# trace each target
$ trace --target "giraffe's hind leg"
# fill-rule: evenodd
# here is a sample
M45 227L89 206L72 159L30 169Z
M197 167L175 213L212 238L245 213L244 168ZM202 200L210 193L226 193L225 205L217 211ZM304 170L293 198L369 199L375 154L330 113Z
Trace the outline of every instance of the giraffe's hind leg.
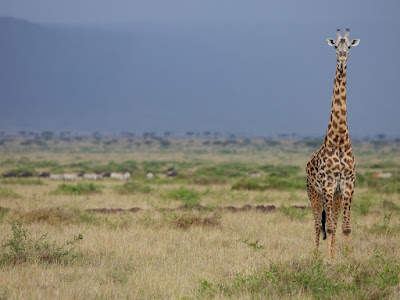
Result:
M322 219L323 204L321 196L308 182L307 185L308 196L310 200L313 214L314 218L315 236L315 250L319 250L319 246L320 234L323 228ZM325 231L324 233L324 239L325 237Z
M342 230L345 237L346 246L349 247L350 245L350 235L351 231L350 218L350 210L352 197L354 190L354 185L353 185L351 190L345 192L345 196L343 198L344 208L343 213L343 217Z
M334 197L332 211L332 217L334 225L332 235L332 239L331 244L332 250L331 251L333 258L335 255L335 237L337 228L337 224L338 218L340 214L342 206L342 196L340 195L335 195Z

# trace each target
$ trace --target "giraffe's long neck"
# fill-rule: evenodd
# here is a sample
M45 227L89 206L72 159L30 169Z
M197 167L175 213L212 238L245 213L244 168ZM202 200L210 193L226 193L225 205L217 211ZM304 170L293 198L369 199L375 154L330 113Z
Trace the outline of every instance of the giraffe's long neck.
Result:
M344 147L350 145L350 141L349 136L347 122L347 111L346 88L346 78L347 66L338 62L336 68L336 72L334 82L332 101L331 114L326 136L325 141L326 146L331 147Z

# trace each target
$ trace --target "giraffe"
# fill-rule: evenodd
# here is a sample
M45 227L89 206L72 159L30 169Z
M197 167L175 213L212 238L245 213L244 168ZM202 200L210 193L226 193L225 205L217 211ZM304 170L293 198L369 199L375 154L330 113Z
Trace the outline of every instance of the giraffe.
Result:
M353 156L347 123L346 75L347 69L347 59L349 55L350 48L359 45L360 39L349 40L349 29L346 29L346 34L342 37L340 33L340 29L337 29L337 35L336 40L332 39L327 39L328 45L335 47L337 59L332 100L331 113L326 136L322 145L310 158L307 163L306 169L307 177L307 192L310 200L314 218L315 234L315 250L317 251L319 247L320 234L323 233L323 240L327 238L328 250L328 256L335 257L335 237L338 218L343 206L343 214L342 231L344 235L347 247L349 244L351 230L350 219L350 211L351 201L354 191L354 186L356 177L354 156Z

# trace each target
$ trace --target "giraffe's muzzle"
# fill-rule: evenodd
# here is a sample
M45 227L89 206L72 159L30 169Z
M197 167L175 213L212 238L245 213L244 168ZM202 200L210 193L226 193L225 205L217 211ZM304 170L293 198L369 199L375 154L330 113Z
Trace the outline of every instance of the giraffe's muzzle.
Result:
M339 59L339 61L347 61L347 57L345 56L340 56Z

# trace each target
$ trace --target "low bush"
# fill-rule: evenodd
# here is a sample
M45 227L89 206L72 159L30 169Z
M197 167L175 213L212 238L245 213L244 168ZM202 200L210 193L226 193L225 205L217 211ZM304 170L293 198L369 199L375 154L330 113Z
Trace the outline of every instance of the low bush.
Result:
M74 250L74 245L82 239L82 234L73 237L73 239L62 244L47 239L47 235L44 234L37 238L32 238L28 230L23 228L20 222L15 220L8 221L11 226L12 236L8 239L2 241L0 257L0 265L13 265L25 263L57 263L69 265L78 255Z
M190 189L183 187L178 188L180 189L175 189L168 191L165 195L166 198L182 201L183 206L189 209L193 208L195 206L200 205L200 193L192 189Z

